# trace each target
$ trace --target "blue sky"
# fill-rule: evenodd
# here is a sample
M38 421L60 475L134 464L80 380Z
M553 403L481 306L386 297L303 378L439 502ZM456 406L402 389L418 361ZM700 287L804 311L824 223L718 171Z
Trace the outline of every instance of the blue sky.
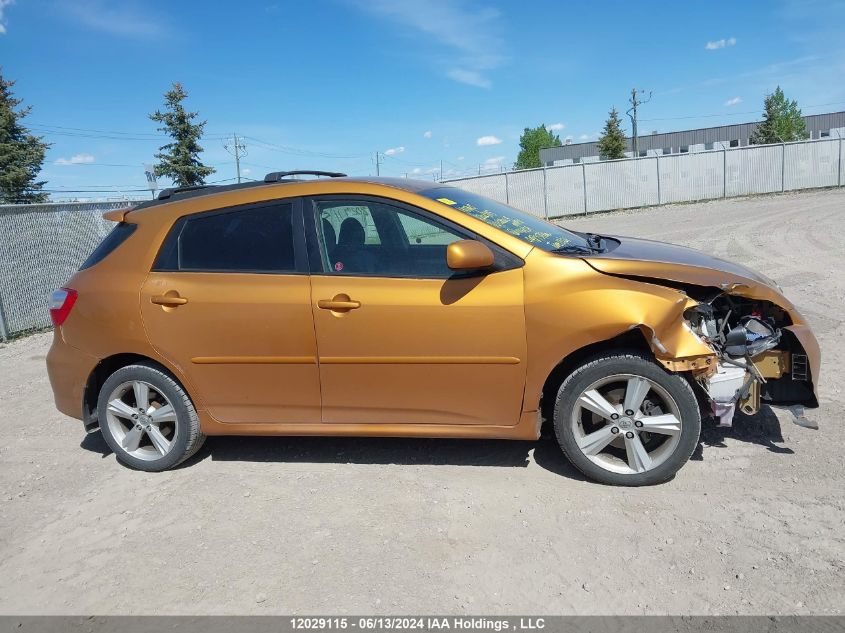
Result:
M641 108L641 131L683 129L758 119L764 96L779 84L808 114L845 109L845 41L841 31L845 2L784 1L746 2L608 2L433 0L418 2L395 0L244 0L240 2L137 0L0 0L0 64L5 78L17 80L16 94L34 108L28 123L51 142L43 175L50 190L109 189L119 193L145 187L142 169L163 142L147 115L161 105L161 96L173 81L181 81L190 94L187 105L207 120L204 161L218 169L209 181L234 178L235 167L222 138L235 132L245 137L248 154L241 162L249 177L258 178L271 169L320 168L359 174L375 174L374 152L383 152L382 174L431 178L442 159L445 173L497 169L514 161L522 128L544 123L575 142L596 138L611 105L624 112L632 86L654 91L652 100Z

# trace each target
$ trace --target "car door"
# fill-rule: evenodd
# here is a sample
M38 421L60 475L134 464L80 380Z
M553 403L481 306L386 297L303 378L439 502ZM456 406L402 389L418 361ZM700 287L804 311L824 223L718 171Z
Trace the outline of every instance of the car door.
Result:
M235 207L185 216L175 222L143 287L140 299L144 326L152 346L186 375L198 401L216 420L226 423L312 423L320 421L319 382L300 200L286 200Z
M425 211L384 199L326 196L306 202L306 223L312 272L312 307L317 338L324 423L405 424L515 425L520 417L526 370L526 345L521 260L491 244L496 254L496 268L484 273L457 275L446 266L446 247L452 241L477 237Z

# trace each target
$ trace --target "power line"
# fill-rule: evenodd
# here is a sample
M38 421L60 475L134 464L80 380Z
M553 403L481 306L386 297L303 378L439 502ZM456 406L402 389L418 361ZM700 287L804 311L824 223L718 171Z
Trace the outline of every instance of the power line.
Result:
M161 133L143 132L135 132L64 126L34 122L29 126L32 130L53 135L80 138L87 138L134 141L153 141L170 140L169 136ZM342 160L364 158L366 154L343 155L317 151L277 144L250 136L241 136L241 140L248 139L254 142L264 149L300 156L315 156ZM229 134L212 133L202 135L203 140L228 140L232 138Z
M396 157L395 155L390 155L382 154L384 158L388 158L395 161L408 165L422 167L428 167L430 163L423 163L410 161Z
M68 189L40 189L35 192L60 194L69 193L113 193L117 194L122 193L132 193L149 192L149 189L113 188L115 189L82 189L78 190Z
M55 163L54 161L53 165L62 166L70 166L74 167L79 166L86 166L109 167L132 167L134 168L141 167L141 164L114 164L93 162L77 163Z
M135 189L136 185L90 185L85 189L46 188L30 191L37 191L49 193L110 193L133 192L149 192L147 188ZM218 184L237 180L233 177L222 179L211 181L204 184Z
M147 136L155 138L169 138L169 135L159 132L134 132L111 130L104 130L92 128L82 128L34 122L30 125L45 128L51 128L75 132L98 133L113 135L127 135L139 137L143 136ZM221 133L209 133L204 135L204 138L219 137L225 139L226 135Z
M117 140L146 141L157 141L171 139L167 134L140 132L128 132L59 126L47 124L33 123L28 128L36 131L53 135L60 136ZM217 134L209 134L201 137L208 140L219 140L227 137Z
M350 159L363 158L367 154L347 155L342 155L327 153L281 145L274 144L251 136L244 136L243 138L253 141L264 149L290 154L302 156L314 156L337 159Z
M141 132L132 132L83 128L56 125L33 122L32 126L43 128L51 128L59 130L74 132L95 133L114 135L146 136L157 137L166 137L166 135L161 133Z

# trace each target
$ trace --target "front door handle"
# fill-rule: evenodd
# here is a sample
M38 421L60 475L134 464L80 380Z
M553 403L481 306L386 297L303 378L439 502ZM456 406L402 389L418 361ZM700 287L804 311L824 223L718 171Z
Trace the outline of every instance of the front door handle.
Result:
M318 307L322 309L337 311L346 311L356 309L361 307L361 303L359 301L351 300L347 295L339 295L330 300L318 300Z
M154 304L169 307L174 307L183 305L188 303L188 299L180 296L177 294L166 294L164 295L151 296L150 302Z

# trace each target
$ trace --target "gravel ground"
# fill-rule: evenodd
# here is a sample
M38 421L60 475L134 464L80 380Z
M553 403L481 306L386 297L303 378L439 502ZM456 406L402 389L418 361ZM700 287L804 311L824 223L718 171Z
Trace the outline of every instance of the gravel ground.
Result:
M766 410L731 429L706 428L699 450L671 483L644 489L613 488L585 482L565 461L551 438L535 442L304 438L213 438L184 468L161 474L135 472L119 466L98 434L83 436L81 425L55 411L43 362L52 334L38 334L0 348L0 614L411 613L839 614L845 612L845 499L841 389L845 353L843 297L845 293L845 190L731 200L601 215L565 222L574 228L653 238L689 245L753 266L777 280L815 326L824 354L820 409L807 413L821 428L817 431L797 427L788 412Z

